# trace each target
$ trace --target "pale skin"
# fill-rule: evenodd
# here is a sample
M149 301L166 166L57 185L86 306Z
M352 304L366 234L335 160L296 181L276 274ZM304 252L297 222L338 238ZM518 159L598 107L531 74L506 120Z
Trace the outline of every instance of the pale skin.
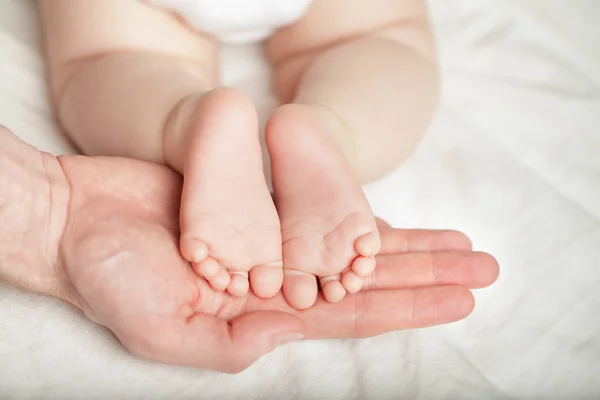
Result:
M240 297L214 290L203 278L198 277L178 249L178 213L182 184L181 177L167 167L132 159L76 156L56 157L36 150L0 126L0 281L44 295L57 297L76 306L90 319L110 329L126 348L136 355L154 361L234 373L247 368L258 358L281 344L304 337L308 339L368 337L395 330L418 328L452 322L466 317L473 309L473 298L470 289L488 286L498 278L498 264L491 255L472 251L469 239L459 232L393 229L379 220L382 248L377 257L377 269L366 281L362 291L333 304L320 297L312 309L299 311L289 306L281 293L267 300L250 293Z
M264 179L254 105L239 91L219 87L216 41L201 32L194 31L175 16L136 0L38 0L44 24L52 93L60 124L85 154L123 156L169 165L184 176L180 221L181 236L179 243L181 254L215 290L227 290L231 295L244 296L250 285L257 296L270 299L282 288L289 303L300 310L310 307L317 299L317 276L327 301L340 301L348 292L356 293L373 270L382 241L360 183L378 178L398 165L413 151L425 129L436 102L437 82L434 46L424 0L314 0L305 17L274 34L265 44L281 105L273 112L267 124L266 139L271 159L274 194L272 199Z

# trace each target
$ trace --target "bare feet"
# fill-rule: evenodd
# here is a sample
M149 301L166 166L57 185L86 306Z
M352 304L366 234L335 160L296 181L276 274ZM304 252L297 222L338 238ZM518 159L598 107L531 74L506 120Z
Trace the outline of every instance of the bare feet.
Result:
M193 263L195 272L206 279L215 290L228 290L232 295L243 296L249 291L248 273L253 291L260 297L273 297L281 288L283 278L279 219L264 177L256 111L251 101L238 91L231 89L217 89L204 96L195 114L190 133L188 153L183 169L184 175L180 222L181 228L180 250L184 258Z
M181 257L177 247L178 231L177 219L181 181L178 175L166 167L131 159L73 157L67 156L62 163L71 188L67 222L62 237L59 256L67 290L56 290L45 294L68 293L68 300L83 310L87 317L109 328L127 349L137 355L151 360L237 373L276 345L298 337L291 332L303 333L307 338L346 338L371 336L395 330L417 328L454 321L466 317L473 308L473 296L465 287L455 286L483 287L492 283L498 276L497 262L487 254L471 252L469 240L463 235L444 231L411 231L382 228L382 250L378 258L378 268L361 293L336 304L320 301L310 310L298 312L290 308L280 293L268 300L257 298L251 292L241 298L212 290L203 278L198 277ZM14 230L0 223L0 239L14 239ZM17 281L32 283L33 275L22 275ZM32 161L41 159L38 153ZM6 149L0 145L0 154Z
M281 222L284 275L283 292L292 306L302 309L310 307L316 300L318 288L315 276L319 277L324 297L331 302L340 301L347 292L354 293L361 289L363 278L371 274L375 267L375 255L380 251L380 239L375 220L360 184L354 176L343 153L332 135L349 134L330 112L303 105L291 104L280 107L274 112L267 126L266 139L271 158L274 195Z
M345 338L374 336L395 330L420 328L455 321L467 316L473 310L473 296L465 286L477 289L491 284L498 278L498 264L489 254L472 252L470 241L462 234L446 231L401 230L382 227L382 250L378 258L378 268L359 295L336 304L321 301L309 310L298 312L289 307L281 294L267 300L253 296L235 297L212 290L204 279L198 277L181 257L177 247L181 181L179 175L166 167L132 159L117 158L66 156L61 159L62 168L53 156L41 154L0 127L0 201L0 254L0 259L9 256L8 263L0 262L0 281L43 294L56 296L77 306L91 319L109 328L128 349L137 355L151 360L229 372L239 372L276 345L299 337L290 333L302 333L308 338ZM65 187L66 195L57 196ZM15 263L9 257L18 254Z

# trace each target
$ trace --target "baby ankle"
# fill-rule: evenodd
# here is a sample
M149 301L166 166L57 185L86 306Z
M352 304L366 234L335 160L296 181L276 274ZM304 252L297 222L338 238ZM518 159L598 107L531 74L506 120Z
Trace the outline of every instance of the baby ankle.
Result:
M189 136L194 115L202 98L202 94L194 94L182 98L173 108L167 117L164 124L162 145L163 149L163 158L166 164L177 171L183 174L184 163Z

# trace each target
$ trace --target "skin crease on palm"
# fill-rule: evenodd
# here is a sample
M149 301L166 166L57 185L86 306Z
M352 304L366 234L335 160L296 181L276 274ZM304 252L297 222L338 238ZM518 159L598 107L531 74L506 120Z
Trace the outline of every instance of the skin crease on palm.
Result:
M80 308L88 318L110 329L125 347L135 355L154 361L237 373L279 345L303 337L308 339L368 337L396 330L419 328L460 320L470 314L475 303L469 289L487 287L498 277L498 264L491 255L471 251L471 242L459 232L392 229L379 220L382 243L376 271L360 293L348 296L339 303L329 303L320 298L312 308L300 311L289 307L281 293L270 299L262 299L250 294L240 298L216 291L194 272L178 251L178 217L182 182L180 176L164 166L129 159L71 156L56 158L32 148L4 129L0 129L0 182L3 194L0 198L0 236L14 240L0 242L0 279L18 287L61 298ZM28 245L28 252L13 251L24 243ZM27 268L14 269L19 263Z

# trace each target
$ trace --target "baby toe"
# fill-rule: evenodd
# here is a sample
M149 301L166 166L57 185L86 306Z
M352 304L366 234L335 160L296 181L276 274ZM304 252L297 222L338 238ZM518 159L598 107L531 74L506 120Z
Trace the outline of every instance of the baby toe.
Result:
M320 280L323 295L327 301L334 303L339 301L343 299L346 294L346 290L340 281L340 275L321 277Z
M373 231L361 236L356 240L355 245L355 249L360 256L367 257L371 257L376 255L380 251L381 247L381 243L379 234L377 231Z
M231 272L231 280L229 285L226 290L233 296L241 297L247 295L249 288L248 273L244 272Z
M364 278L372 274L375 269L376 265L376 261L374 257L357 257L353 262L351 268L354 273L359 277Z
M218 273L211 279L208 280L213 289L217 291L223 291L227 289L231 281L231 277L229 273L225 269L221 267Z
M363 283L363 279L352 271L347 271L342 274L341 283L342 285L348 293L356 293L360 291L362 287Z
M222 268L217 261L212 258L208 258L203 261L199 263L193 263L193 268L196 273L200 276L204 277L208 280L215 278Z
M190 262L199 263L206 259L208 255L208 248L206 244L199 240L191 236L187 235L182 235L180 239L180 251L183 258Z

